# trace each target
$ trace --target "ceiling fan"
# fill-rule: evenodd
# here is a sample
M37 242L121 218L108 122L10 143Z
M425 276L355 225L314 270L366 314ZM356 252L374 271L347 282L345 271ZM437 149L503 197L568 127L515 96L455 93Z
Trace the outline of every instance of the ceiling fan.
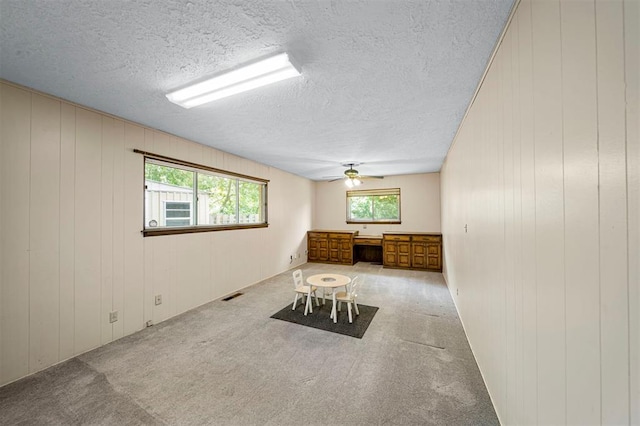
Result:
M344 171L344 177L339 177L329 180L329 182L338 181L336 180L344 179L346 185L351 188L352 187L361 185L363 179L383 179L385 176L368 176L360 175L358 171L354 169L354 166L360 165L360 163L346 163L341 165L349 168Z

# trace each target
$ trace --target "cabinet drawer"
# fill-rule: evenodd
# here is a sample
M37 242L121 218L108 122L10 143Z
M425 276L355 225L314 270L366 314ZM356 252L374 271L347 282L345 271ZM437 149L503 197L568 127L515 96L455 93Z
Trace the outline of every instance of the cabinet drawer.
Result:
M411 240L411 236L407 235L384 235L384 240L389 241L409 241Z
M329 238L336 239L351 239L352 235L353 234L344 234L334 233L330 233L329 236Z
M354 240L354 241L356 245L374 245L378 246L382 245L382 240L380 239L372 239L358 238Z
M418 242L434 242L438 243L442 240L440 236L426 236L414 235L413 237L413 241Z
M308 232L308 237L311 238L327 238L327 234L326 233Z

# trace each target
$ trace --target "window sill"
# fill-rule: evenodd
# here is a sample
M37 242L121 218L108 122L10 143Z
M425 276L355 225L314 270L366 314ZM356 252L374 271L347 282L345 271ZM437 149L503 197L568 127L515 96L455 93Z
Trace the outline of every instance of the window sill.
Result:
M164 228L145 229L141 231L144 237L160 236L169 235L184 234L208 232L245 229L264 228L268 227L268 223L261 223L259 224L227 225L221 226L194 226L186 227Z
M394 224L401 224L401 221L346 221L347 224L377 224L381 225Z

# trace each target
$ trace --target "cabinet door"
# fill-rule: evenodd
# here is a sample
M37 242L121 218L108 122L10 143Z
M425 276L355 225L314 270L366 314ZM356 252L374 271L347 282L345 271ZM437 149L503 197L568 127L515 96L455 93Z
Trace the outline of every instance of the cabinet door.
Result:
M353 242L349 239L342 239L339 244L340 248L340 262L343 263L353 265Z
M317 261L318 259L319 239L317 238L313 238L309 237L308 240L308 261Z
M427 244L427 267L430 269L441 270L442 268L441 248L440 244Z
M425 243L415 242L412 245L412 268L427 268L427 247Z
M308 237L308 261L326 261L328 258L328 243L326 238L314 237Z
M402 267L411 268L411 243L407 242L402 242L398 241L397 244L397 266Z
M334 262L340 262L340 240L336 238L329 238L328 242L329 250L329 261Z
M323 261L327 261L329 257L328 240L325 238L318 240L318 260Z
M391 267L397 266L397 242L391 241L385 241L383 244L383 265Z

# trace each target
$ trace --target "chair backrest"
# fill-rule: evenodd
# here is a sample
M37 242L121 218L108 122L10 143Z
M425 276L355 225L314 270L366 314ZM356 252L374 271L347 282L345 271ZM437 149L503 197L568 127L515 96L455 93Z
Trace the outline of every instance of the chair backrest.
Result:
M304 281L303 280L302 270L298 269L294 271L293 272L294 288L296 288L303 285Z
M356 276L351 280L348 291L350 297L355 299L357 296L357 292L360 281L360 277Z

